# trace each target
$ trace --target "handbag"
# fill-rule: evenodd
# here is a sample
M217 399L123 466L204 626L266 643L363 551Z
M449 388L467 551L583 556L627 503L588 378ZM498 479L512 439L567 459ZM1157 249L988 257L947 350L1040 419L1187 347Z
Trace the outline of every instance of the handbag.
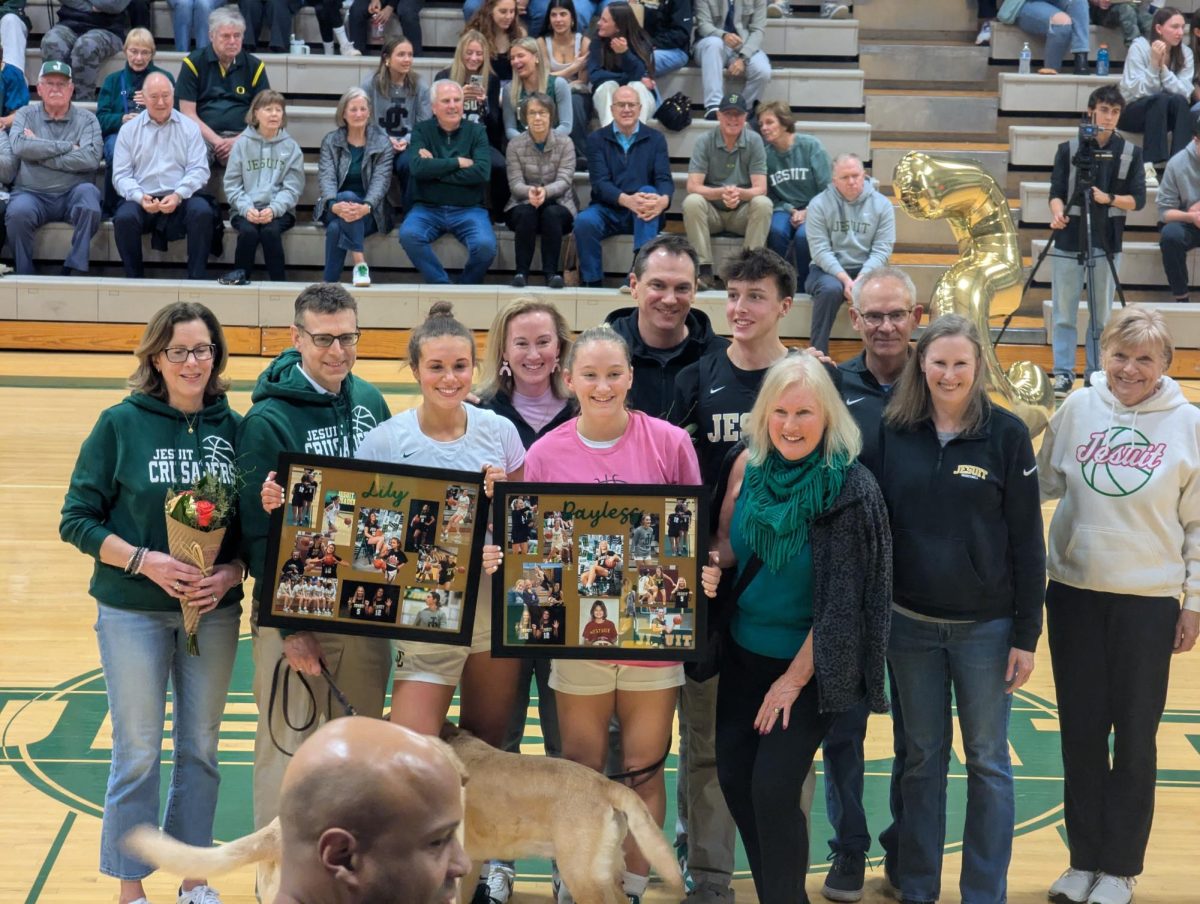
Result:
M716 597L710 602L706 641L700 658L695 661L684 663L685 676L694 681L704 682L718 675L728 644L732 643L731 630L732 616L738 600L762 567L763 562L756 553L752 553L745 568L731 585L729 579L733 578L734 568L724 569ZM726 594L721 588L732 586Z
M561 253L562 274L565 286L576 287L580 286L580 279L579 260L574 233L568 233L564 238Z
M692 122L692 114L690 100L682 91L677 93L662 101L654 115L664 127L675 132L681 131L687 128Z
M996 18L1001 22L1007 25L1014 25L1020 12L1027 0L1004 0L999 9Z

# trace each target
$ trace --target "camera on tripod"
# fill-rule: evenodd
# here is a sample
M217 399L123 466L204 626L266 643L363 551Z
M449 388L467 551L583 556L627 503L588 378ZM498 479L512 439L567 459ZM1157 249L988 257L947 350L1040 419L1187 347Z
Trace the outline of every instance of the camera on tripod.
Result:
M1101 147L1098 140L1100 129L1091 119L1085 116L1078 129L1078 149L1071 162L1077 169L1080 184L1089 188L1094 184L1096 164L1114 159L1112 151Z

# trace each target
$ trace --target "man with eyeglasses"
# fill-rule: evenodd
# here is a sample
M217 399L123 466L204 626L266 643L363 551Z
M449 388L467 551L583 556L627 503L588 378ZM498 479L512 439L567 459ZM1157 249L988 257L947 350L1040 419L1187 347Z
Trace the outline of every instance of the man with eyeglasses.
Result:
M48 61L41 66L37 87L40 102L23 107L14 115L12 127L0 137L0 157L8 144L17 167L5 218L15 257L15 267L17 274L34 274L33 248L36 231L47 222L69 222L74 226L71 245L62 269L63 276L88 271L90 244L101 223L101 195L95 179L103 163L101 130L95 114L72 103L73 87L71 67L64 62Z
M633 256L659 232L672 198L673 184L666 141L663 132L640 124L641 103L634 89L624 86L613 92L611 107L613 118L612 126L599 128L588 136L587 149L590 202L576 217L574 232L580 268L580 283L586 287L601 287L603 279L602 240L614 235L633 234ZM629 286L628 275L623 290Z
M863 352L838 366L833 375L845 402L862 433L863 445L859 460L878 477L883 414L893 387L911 353L910 340L923 315L914 284L904 271L890 265L862 271L854 285L850 313L852 327L862 336ZM835 835L828 841L833 855L823 894L832 901L854 901L861 897L865 874L866 853L871 841L862 799L864 779L864 741L869 711L864 703L836 717L823 741L823 755L826 810ZM894 759L891 807L893 823L878 836L885 853L885 874L894 877L901 815L898 778L904 769L903 725L894 687L891 694Z
M165 73L155 72L145 77L142 90L146 109L122 126L117 138L113 162L113 186L122 200L113 217L114 241L122 261L126 278L135 279L144 277L142 235L152 233L151 248L165 252L168 242L187 237L187 279L207 279L207 261L212 245L215 212L211 203L197 193L206 185L210 174L206 149L197 125L173 108L174 88Z
M258 709L253 786L255 827L261 828L277 815L281 782L288 758L276 745L293 752L323 719L343 715L336 704L329 711L330 687L321 675L321 664L326 665L333 681L361 715L381 718L390 671L391 647L386 639L311 632L290 633L258 626L259 605L270 605L266 561L268 520L261 497L265 480L286 481L287 475L274 476L279 453L289 451L352 458L366 434L391 416L388 406L378 388L352 375L359 337L356 300L341 284L321 283L306 287L296 299L291 336L293 346L278 356L260 376L252 396L253 404L239 427L237 446L245 479L240 494L244 558L255 581L252 623L255 668L254 691ZM313 691L312 698L294 682L291 671L300 672ZM277 666L279 675L274 712L268 709ZM293 682L286 697L282 685Z

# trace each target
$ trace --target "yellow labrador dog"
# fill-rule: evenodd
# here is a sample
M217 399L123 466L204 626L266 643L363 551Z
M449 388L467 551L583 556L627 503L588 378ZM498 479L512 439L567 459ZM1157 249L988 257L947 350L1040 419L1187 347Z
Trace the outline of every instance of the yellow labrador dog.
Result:
M560 759L524 756L499 751L448 722L441 733L471 779L465 785L465 849L476 865L489 859L510 860L533 857L556 859L562 880L578 904L626 904L620 881L624 860L622 845L628 832L656 871L673 890L682 893L682 877L672 849L636 792L576 763ZM185 845L148 826L136 827L125 838L126 848L152 866L180 875L215 876L258 862L261 900L272 903L277 892L281 839L277 818L259 831L218 847L201 848ZM469 898L473 891L472 883L464 883L464 894Z

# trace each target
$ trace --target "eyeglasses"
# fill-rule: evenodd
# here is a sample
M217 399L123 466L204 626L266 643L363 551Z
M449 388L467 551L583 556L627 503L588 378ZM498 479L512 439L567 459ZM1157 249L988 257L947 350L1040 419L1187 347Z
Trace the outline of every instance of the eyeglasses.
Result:
M614 109L635 109L642 105L638 102L613 102L612 107Z
M859 311L859 315L869 326L876 327L882 326L885 320L896 326L902 325L911 315L912 309L901 309L885 312L863 312Z
M357 345L361 335L360 331L337 335L325 333L313 333L296 323L297 329L309 336L313 343L319 348L328 348L336 341L343 347L351 347Z
M192 348L182 347L167 347L162 351L169 362L177 364L185 363L190 355L198 362L212 359L215 355L216 345L206 344Z

